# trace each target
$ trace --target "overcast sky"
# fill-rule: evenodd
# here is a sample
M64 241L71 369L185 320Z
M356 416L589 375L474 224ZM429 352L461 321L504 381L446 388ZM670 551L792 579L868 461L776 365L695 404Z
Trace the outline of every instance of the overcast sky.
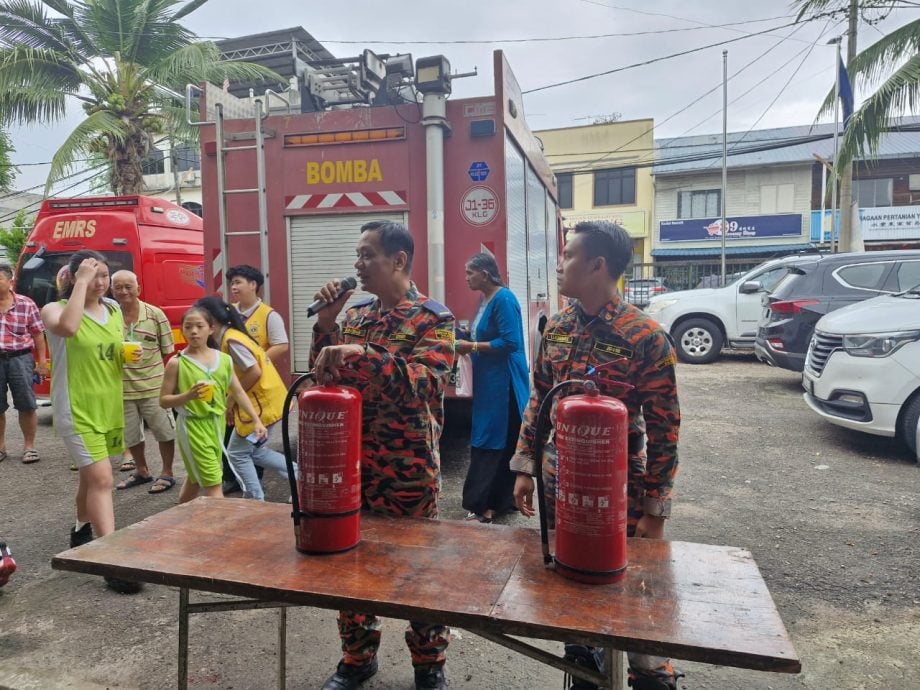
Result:
M231 37L301 25L337 56L357 55L364 46L381 53L409 52L416 58L443 53L457 72L468 72L478 67L479 76L454 82L454 98L492 94L491 53L496 47L504 50L524 92L731 39L742 39L671 59L525 95L525 114L532 129L590 124L594 118L616 112L624 119L655 118L656 137L721 132L722 49L728 49L729 75L745 69L729 82L729 130L737 131L811 123L826 92L833 87L833 47L824 43L846 27L822 20L797 27L789 25L795 17L789 0L693 0L494 0L490 3L407 0L351 0L347 3L309 3L302 0L213 0L184 21L198 36L214 38ZM13 129L15 163L47 162L83 113L75 107L66 121L53 126ZM859 43L862 48L912 18L907 10L898 10L875 27L861 24ZM15 186L22 190L44 182L47 166L24 166ZM508 42L502 40L635 33L648 33L576 40ZM765 35L744 35L783 26Z

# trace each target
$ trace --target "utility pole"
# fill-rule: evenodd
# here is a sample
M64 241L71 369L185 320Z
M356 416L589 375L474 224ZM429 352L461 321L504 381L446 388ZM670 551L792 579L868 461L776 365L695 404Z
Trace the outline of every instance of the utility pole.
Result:
M723 124L722 169L721 216L721 258L720 285L724 287L726 283L726 238L728 230L727 221L727 129L728 50L722 50L723 62Z
M841 251L852 251L854 247L854 242L852 221L853 189L853 161L846 164L840 172L839 196L840 218L839 246ZM850 0L848 14L847 49L847 56L846 67L848 73L852 73L853 61L857 53L857 30L859 14L858 0ZM834 163L836 168L837 162L835 158Z

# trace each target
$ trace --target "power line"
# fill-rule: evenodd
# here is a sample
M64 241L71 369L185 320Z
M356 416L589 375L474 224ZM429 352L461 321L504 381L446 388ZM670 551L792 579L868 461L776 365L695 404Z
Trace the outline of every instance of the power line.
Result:
M667 60L715 47L732 43L795 25L795 21L794 22L738 37L717 42L640 62L606 71L545 85L522 91L524 95L592 79Z
M733 144L732 149L736 148L759 123L767 113L787 89L792 81L804 65L806 61L813 51L818 42L831 26L831 21L828 20L821 32L798 65L783 85L780 90L763 111L747 131Z
M754 64L765 57L800 30L805 24L799 24L777 43L768 48L729 77L730 81L737 77ZM676 111L657 124L659 126L671 120L699 102L722 86L721 81L685 106ZM626 146L640 139L650 132L654 131L655 125L654 125L619 147L610 151L606 152L599 158L591 162L593 164L599 163L609 156L619 152Z
M809 47L795 54L778 68L754 84L745 91L731 100L728 104L731 105L739 101L790 64L807 50L809 54L814 46L827 31L827 25L822 31L822 33ZM686 135L715 116L721 113L721 107L689 128L684 130L678 137ZM804 56L807 60L808 55Z
M323 43L350 45L354 44L363 45L372 44L395 45L443 45L466 44L508 44L600 39L616 37L632 37L704 30L712 28L726 28L745 24L772 21L789 18L788 15L720 24L665 29L585 35L545 37L478 39L426 40L393 40L379 39L349 40L315 39Z

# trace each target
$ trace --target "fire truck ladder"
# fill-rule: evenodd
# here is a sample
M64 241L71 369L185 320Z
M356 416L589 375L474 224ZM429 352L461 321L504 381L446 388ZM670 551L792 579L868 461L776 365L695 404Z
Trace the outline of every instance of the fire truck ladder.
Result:
M267 104L272 96L283 101L290 111L291 104L284 96L271 90L266 90L264 98L254 98L251 90L249 100L241 99L206 82L204 91L207 107L206 119L202 121L192 121L192 92L202 90L194 84L187 85L186 92L187 121L193 126L214 125L217 161L217 186L219 197L218 215L220 254L211 267L215 277L219 272L224 275L229 265L229 248L231 237L259 236L261 270L265 278L263 289L263 299L270 304L270 272L268 248L268 224L264 141L274 134L264 129L264 121L268 116ZM226 188L226 164L229 154L254 150L256 159L256 186L251 188ZM231 195L256 194L258 206L258 230L228 230L228 202ZM226 119L238 120L253 118L255 123L255 131L225 134L224 124ZM224 278L222 282L222 292L225 299L229 299L229 282ZM254 144L232 145L237 141L254 141Z

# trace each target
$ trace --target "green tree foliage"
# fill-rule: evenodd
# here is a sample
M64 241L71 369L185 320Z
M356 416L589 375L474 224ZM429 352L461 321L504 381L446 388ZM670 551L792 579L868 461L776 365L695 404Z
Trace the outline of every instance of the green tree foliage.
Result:
M840 145L839 165L843 165L857 158L871 158L877 151L880 138L892 121L903 115L920 113L920 17L886 34L857 54L848 66L849 79L855 91L871 92L849 121ZM799 10L799 21L826 15L845 16L851 6L851 0L797 0L794 4ZM861 21L875 24L895 9L906 6L899 0L857 0L856 5ZM833 111L833 89L820 107L819 117Z
M4 227L0 227L0 246L5 254L7 259L10 263L14 263L18 260L34 222L34 217L24 209L19 211L12 220L11 225Z
M156 88L165 87L181 93L187 83L206 81L281 79L272 71L246 62L219 61L219 50L213 42L201 42L178 22L209 0L0 0L0 124L52 123L64 117L67 96L81 100L86 116L53 157L46 189L69 172L77 161L101 154L110 166L112 191L118 194L136 194L143 191L142 161L159 136L182 128L185 111Z
M18 170L12 163L10 154L15 150L8 134L0 129L0 192L5 192L10 191L14 180Z

